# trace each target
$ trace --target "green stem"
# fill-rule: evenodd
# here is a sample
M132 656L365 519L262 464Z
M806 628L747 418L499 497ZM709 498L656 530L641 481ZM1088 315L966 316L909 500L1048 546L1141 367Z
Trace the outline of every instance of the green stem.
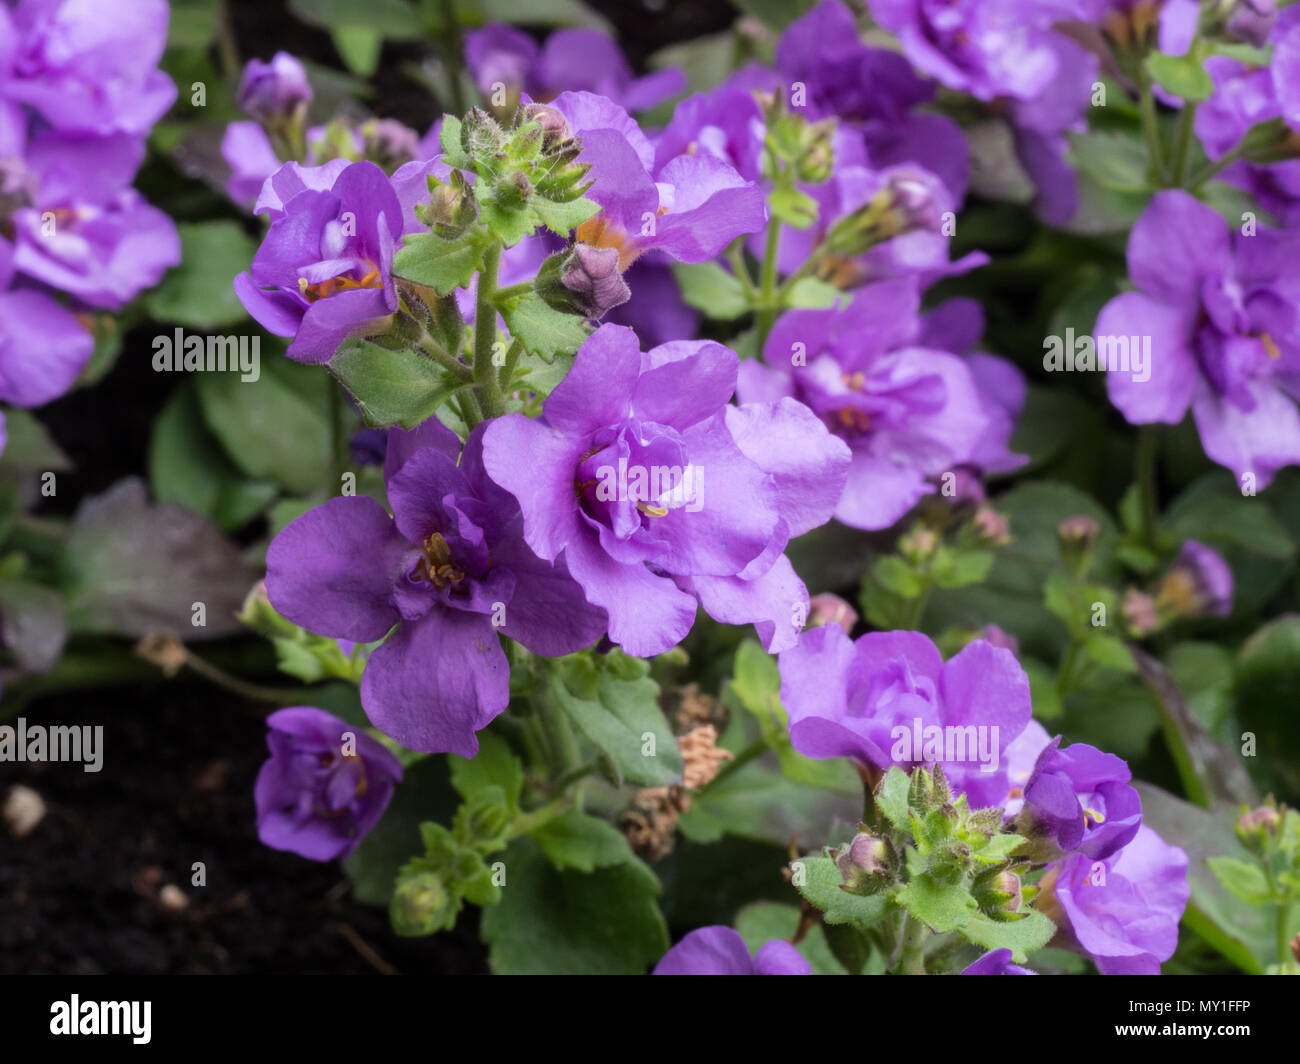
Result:
M496 327L497 312L494 303L498 267L502 250L500 244L494 242L486 251L482 270L478 276L475 317L474 375L476 392L483 416L490 419L505 413L504 397L493 361L494 348L497 336Z
M514 298L532 291L534 287L534 281L526 281L496 289L493 299L498 307Z
M716 786L729 776L767 751L768 747L764 740L758 739L730 761L725 763L714 778L694 793L699 794L711 788Z
M1243 157L1245 151L1244 144L1239 144L1215 162L1209 163L1192 175L1187 185L1188 191L1195 192L1203 185L1229 166Z
M1144 545L1150 549L1155 547L1158 518L1158 503L1156 491L1156 479L1159 438L1157 428L1148 425L1140 428L1136 456L1136 473L1139 487L1141 506L1141 532Z
M910 913L905 916L902 947L899 965L898 974L913 975L926 975L924 950L926 941L930 932L925 923Z
M430 337L426 335L421 341L420 346L421 351L448 370L459 379L468 382L474 379L473 371L466 365L454 357Z
M727 253L734 274L751 301L755 301L758 294L758 290L754 283L745 257L744 238L742 237L733 242Z
M562 815L572 806L572 799L566 796L548 803L522 815L515 820L509 829L508 838L512 839L527 835Z
M1192 101L1186 101L1180 115L1176 133L1172 167L1169 180L1170 187L1178 188L1182 186L1189 160L1192 135L1198 104Z
M1157 111L1151 85L1144 64L1138 63L1137 76L1140 95L1139 108L1142 129L1146 143L1151 169L1159 184L1166 185L1166 173L1159 131Z
M777 309L776 287L777 269L777 250L779 242L780 228L780 221L774 217L769 220L765 245L764 258L761 269L761 285L758 298L756 322L757 326L757 349L761 352L774 322Z
M461 77L463 47L461 30L456 13L456 5L454 0L440 0L442 27L441 39L444 43L443 55L447 68L447 78L452 114L463 115L468 109L464 94Z
M344 398L342 386L335 381L330 380L330 401L329 405L332 477L335 492L341 491L343 475L348 471L350 455L348 434L346 428L347 405Z
M1063 698L1070 691L1072 678L1081 645L1078 641L1072 640L1062 659L1057 678L1057 691L1059 696Z
M1260 855L1259 859L1271 894L1274 900L1276 945L1278 953L1278 963L1285 968L1291 959L1290 942L1287 932L1291 905L1288 893L1281 889L1276 882L1268 858Z

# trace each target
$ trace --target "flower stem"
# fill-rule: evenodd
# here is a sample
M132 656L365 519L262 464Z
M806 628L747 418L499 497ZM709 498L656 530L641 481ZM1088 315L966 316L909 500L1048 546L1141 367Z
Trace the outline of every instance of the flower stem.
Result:
M756 320L757 328L757 351L762 351L769 333L774 323L777 309L777 254L780 231L780 221L773 216L769 221L766 237L764 259L762 264L761 285L758 299Z
M1139 108L1142 129L1146 143L1149 161L1152 172L1160 185L1166 185L1166 174L1154 95L1144 64L1138 63L1137 78L1140 93Z
M1158 515L1158 502L1156 492L1156 471L1159 439L1157 430L1152 426L1143 426L1139 431L1136 462L1136 471L1141 501L1141 528L1143 544L1150 549L1155 546Z
M447 68L447 80L452 114L461 115L468 109L461 80L463 41L454 0L441 0L440 9L442 23L440 36L444 44L444 58Z
M1175 188L1182 187L1186 174L1195 119L1198 107L1197 103L1189 101L1184 104L1177 127L1171 171L1169 177L1169 186Z
M494 349L497 337L496 330L497 312L493 302L496 291L497 272L501 254L501 246L494 242L485 252L483 268L478 277L475 316L474 379L479 404L484 418L498 417L505 412L504 397L493 361Z
M905 917L902 940L902 949L897 974L916 975L926 975L924 950L926 941L929 935L929 929L923 922L909 912Z

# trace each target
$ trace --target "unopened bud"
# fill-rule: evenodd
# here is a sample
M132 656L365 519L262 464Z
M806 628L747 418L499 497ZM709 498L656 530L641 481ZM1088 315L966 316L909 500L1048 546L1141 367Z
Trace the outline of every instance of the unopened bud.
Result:
M253 59L245 66L238 92L238 102L241 110L259 122L272 125L296 117L312 99L313 93L304 68L299 60L286 52L276 52L270 62Z
M1243 813L1236 822L1236 833L1243 844L1253 852L1260 853L1269 846L1271 841L1277 834L1281 820L1281 814L1274 804L1270 803Z
M892 876L894 862L889 842L865 832L856 835L846 850L834 859L844 881L840 887L851 894L870 894L879 891Z
M973 887L973 894L982 912L995 921L1005 921L1015 918L1020 914L1023 902L1021 881L1018 875L1008 869L987 877L977 879Z
M1140 638L1150 634L1161 626L1155 602L1149 595L1134 588L1129 588L1125 594L1121 607L1124 620L1133 635Z
M1056 530L1058 543L1062 558L1070 569L1081 576L1089 567L1101 533L1101 525L1089 515L1076 515L1061 521Z
M972 519L972 524L981 539L990 545L1001 546L1011 542L1009 522L1006 516L985 503L977 509Z
M555 108L544 104L529 104L524 111L524 120L535 123L541 128L543 140L543 150L548 151L566 144L572 139L572 132L563 114Z
M598 247L579 242L568 251L549 258L537 275L537 289L546 301L557 309L598 320L609 310L627 301L631 293L619 269L618 249Z
M428 935L449 927L455 916L455 905L439 876L432 872L424 872L399 877L390 904L390 916L393 928L400 935L413 937Z
M847 601L832 593L821 593L811 598L808 620L808 627L812 628L833 623L839 624L846 633L850 632L859 619L859 615Z

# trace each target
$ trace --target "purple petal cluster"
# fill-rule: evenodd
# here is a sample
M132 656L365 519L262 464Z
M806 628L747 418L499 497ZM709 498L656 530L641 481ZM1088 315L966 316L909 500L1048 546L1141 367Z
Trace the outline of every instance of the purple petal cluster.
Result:
M970 361L927 345L919 313L920 293L915 278L901 278L860 288L845 308L789 311L778 320L764 347L762 362L748 361L741 367L739 389L742 401L771 401L790 396L807 405L850 448L852 460L844 492L835 510L836 519L858 528L881 529L892 525L934 488L930 479L965 466L1013 467L1019 461L1005 450L1013 415L995 397L1005 379L1013 390L1020 374L1007 363L985 356L980 364L994 391L982 390ZM1018 411L1019 397L1008 397ZM941 340L942 329L930 333Z
M1091 958L1103 975L1159 975L1160 964L1174 954L1178 939L1178 925L1190 896L1187 853L1167 843L1151 828L1143 826L1121 851L1101 861L1078 852L1048 868L1036 907L1051 913L1061 926L1065 945Z
M1030 723L1031 705L1027 675L1010 652L982 640L973 641L945 663L931 639L916 631L871 632L852 642L837 624L804 631L795 647L780 654L781 700L788 713L791 742L800 753L816 759L847 757L883 770L896 764L904 768L938 760L955 791L967 793L972 806L1001 805L1010 791L1011 746ZM962 759L926 758L910 738L930 728L985 729L986 760L981 764L975 748L979 731L971 730ZM899 742L906 731L908 743Z
M234 289L248 312L271 333L293 338L286 353L300 362L317 363L328 361L347 337L379 329L399 305L391 276L392 257L404 226L404 209L390 180L375 163L335 161L320 168L305 168L291 162L266 181L257 208L274 219L248 270L235 278Z
M75 315L78 310L121 308L180 260L179 239L168 216L148 205L131 184L144 156L144 136L175 98L175 87L157 67L166 39L168 9L163 0L142 0L124 12L78 0L26 0L0 8L0 233L0 401L31 407L54 399L69 389L92 354L93 339Z
M1132 772L1121 758L1081 743L1061 749L1059 735L1043 750L1024 789L1024 804L1018 830L1028 836L1049 838L1061 851L1081 853L1096 860L1107 858L1129 843L1141 825L1141 803L1138 794L1129 784Z
M722 924L695 929L669 950L654 968L653 975L810 975L812 968L791 944L782 940L772 940L765 943L752 957L740 933Z
M1094 332L1150 344L1150 374L1137 374L1113 367L1107 377L1109 397L1131 423L1179 423L1190 408L1207 456L1263 489L1279 468L1300 463L1300 314L1300 233L1261 228L1247 233L1231 230L1220 215L1182 190L1158 192L1132 229L1127 250L1129 274L1138 290L1115 297L1101 311Z
M783 553L788 540L826 522L841 491L849 452L806 407L790 399L732 407L738 369L737 355L713 341L679 341L643 353L632 330L607 323L586 340L565 380L549 395L537 420L514 414L492 421L484 436L484 459L489 475L519 500L528 544L545 560L563 560L591 602L609 612L609 637L634 656L651 656L673 647L691 630L698 601L713 618L728 624L754 623L770 651L790 646L807 616L807 592Z
M290 851L312 860L325 861L348 856L381 818L403 773L399 762L386 748L362 730L318 708L305 706L280 709L267 717L270 758L262 767L254 787L260 841L272 848Z
M989 952L962 971L961 975L1037 975L1031 970L1011 963L1012 951L1006 947Z
M432 418L412 432L390 430L384 469L392 517L369 496L339 496L296 519L277 536L268 550L266 588L273 607L285 617L318 634L358 642L386 641L371 653L361 684L362 704L373 724L409 749L475 756L478 746L475 734L507 706L509 667L498 636L507 635L538 655L559 656L591 646L605 630L606 619L560 565L541 560L526 546L518 503L485 475L482 449L485 426L474 429L463 449L456 435Z
M499 85L516 101L523 93L538 101L548 101L564 91L582 91L604 96L628 111L644 111L686 89L686 78L681 70L669 69L636 78L617 44L602 32L584 28L566 28L552 33L541 46L527 33L498 22L465 34L465 62L481 94L490 101Z

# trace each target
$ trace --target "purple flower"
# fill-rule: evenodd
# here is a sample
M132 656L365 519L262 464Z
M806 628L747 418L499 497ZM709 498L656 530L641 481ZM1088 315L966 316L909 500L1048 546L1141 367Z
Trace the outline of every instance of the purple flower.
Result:
M39 406L64 394L73 384L93 353L93 338L71 313L45 293L27 288L10 289L13 273L13 254L11 246L0 238L0 401L23 407Z
M626 327L604 324L584 343L564 381L547 397L539 420L513 414L493 421L485 433L484 454L489 476L520 499L527 542L543 559L563 559L592 602L609 612L609 637L634 656L649 656L668 650L685 636L694 622L697 597L711 617L729 624L755 623L768 649L790 645L806 617L807 593L783 553L787 540L827 521L843 480L848 453L801 404L791 401L731 407L739 360L733 352L712 341L679 341L641 353L636 336Z
M403 773L397 759L383 746L360 729L318 708L302 706L280 709L267 717L270 758L259 772L255 788L259 837L265 845L321 862L348 856L380 819Z
M726 926L714 925L693 930L668 951L655 967L653 975L810 975L812 968L791 944L782 940L772 940L764 944L752 957L740 933Z
M293 338L286 353L298 361L316 363L328 361L347 337L377 329L396 310L398 301L390 275L395 243L402 236L403 210L389 179L372 162L346 164L328 187L297 190L287 197L279 193L281 205L248 271L235 278L234 289L251 316L272 333ZM280 192L276 184L310 172L290 163L267 182L272 192ZM258 207L262 208L269 189L264 188Z
M268 550L266 589L272 605L287 618L318 634L362 643L389 638L370 655L361 686L362 704L374 725L410 749L476 755L476 736L508 703L508 666L497 633L513 638L534 653L557 657L591 645L605 630L605 616L587 603L562 566L540 561L524 544L518 504L485 476L482 460L483 425L473 431L457 464L460 440L433 418L413 432L391 429L385 462L387 493L394 517L367 496L337 497L296 519L277 536Z
M1249 474L1257 487L1266 487L1279 467L1300 463L1300 417L1294 399L1300 389L1300 233L1262 229L1250 237L1231 232L1219 214L1180 190L1159 192L1135 224L1128 243L1128 270L1139 291L1121 294L1102 308L1095 330L1099 337L1127 338L1128 344L1149 343L1149 365L1143 374L1112 365L1107 380L1110 398L1132 424L1180 422L1190 406L1207 455L1242 478Z
M804 631L795 647L780 654L781 700L788 712L791 742L802 755L818 759L849 757L884 770L895 764L908 768L925 763L940 763L954 790L966 792L973 807L1002 804L1010 789L1008 755L1013 742L1030 723L1031 705L1027 675L1010 652L977 639L945 663L931 640L920 632L872 632L852 642L837 624Z
M1106 860L1098 860L1077 853L1048 868L1035 906L1056 918L1069 947L1090 957L1103 975L1158 975L1160 963L1172 955L1178 942L1178 925L1191 893L1187 878L1188 860L1185 851L1164 842L1156 832L1143 825L1129 844Z
M965 92L985 101L1004 96L1030 100L1041 93L1057 72L1059 60L1051 45L1049 28L1062 14L1061 5L1035 0L870 0L870 8L880 26L894 33L914 67L952 89Z
M142 291L158 283L166 270L180 261L180 241L170 217L148 204L129 184L142 158L143 147L139 139L125 134L102 136L44 131L21 148L21 158L15 157L16 146L11 142L0 147L7 157L6 194L19 205L12 212L14 268L18 273L68 293L89 306L117 310Z
M493 24L465 35L465 60L482 95L490 97L499 83L517 97L523 92L537 100L548 100L564 91L584 91L607 97L628 111L646 110L686 88L685 74L672 68L637 79L615 42L599 31L582 28L562 29L550 35L541 49L530 35L506 25Z
M989 952L963 970L962 975L1037 975L1032 970L1010 963L1012 951L1006 947Z
M1018 830L1032 838L1046 838L1063 852L1076 851L1098 860L1108 857L1129 843L1142 823L1140 796L1129 784L1131 773L1123 759L1080 742L1062 750L1059 735L1040 755L1024 791L1024 805Z
M0 35L7 67L0 79L0 97L32 107L53 128L65 131L146 133L176 99L175 85L157 66L165 46L169 11L165 0L138 0L126 5L106 5L93 0L22 0L15 6L0 10Z
M790 311L779 319L764 345L763 362L747 361L740 369L740 394L742 401L769 401L790 395L804 403L851 448L852 465L834 516L846 524L865 529L888 528L934 488L927 479L972 462L991 425L986 403L965 361L953 354L920 346L919 292L913 279L902 279L866 286L843 309Z
M714 258L738 235L757 232L764 225L767 215L764 195L757 185L741 177L730 164L710 154L679 155L658 166L651 143L625 110L605 98L582 92L565 92L549 105L563 115L573 134L582 140L583 149L578 161L592 166L588 176L595 183L585 195L602 207L601 212L578 228L577 237L585 243L618 249L623 270L641 253L656 249L684 263L698 263Z
M248 62L242 76L238 93L239 107L257 122L268 123L293 116L309 103L313 95L304 67L298 58L280 50L268 63L254 58Z
M1231 568L1220 554L1201 542L1189 539L1185 541L1174 564L1160 581L1155 600L1157 608L1181 617L1228 616L1232 611L1234 580Z
M246 207L253 205L267 179L283 165L274 149L264 128L255 121L239 121L228 124L222 138L220 153L231 171L226 183L226 194L235 202Z

